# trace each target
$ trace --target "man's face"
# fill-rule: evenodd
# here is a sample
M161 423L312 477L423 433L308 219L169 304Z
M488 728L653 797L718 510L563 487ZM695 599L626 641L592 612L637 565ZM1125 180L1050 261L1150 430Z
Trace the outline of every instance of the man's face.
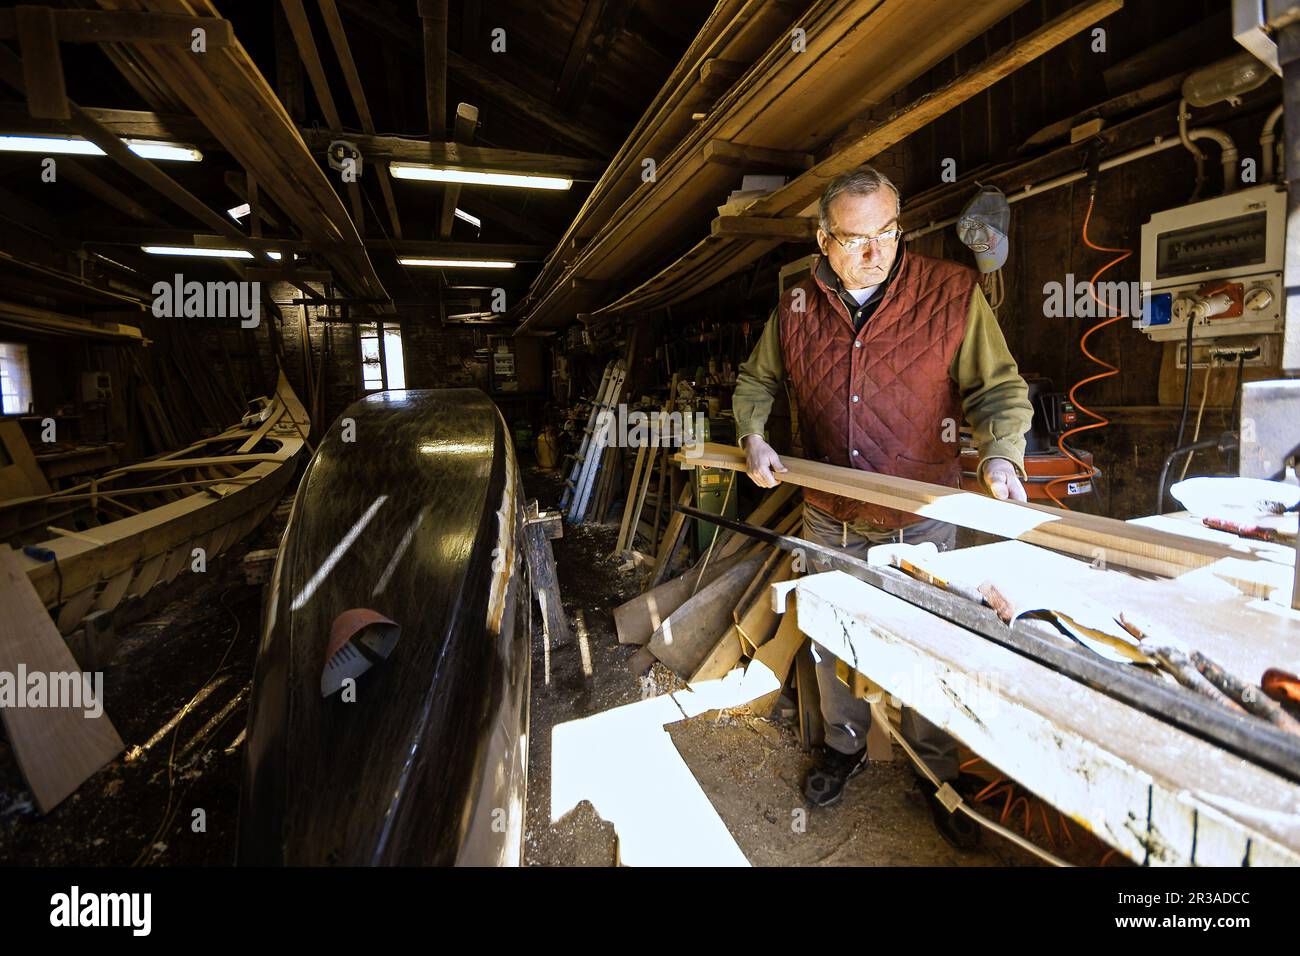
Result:
M872 237L898 228L897 201L894 192L885 186L867 195L839 195L832 202L828 213L833 236L819 228L817 234L818 245L847 290L852 290L879 285L885 280L897 254L899 239L865 243L859 250L847 251L836 239L846 242L855 238Z

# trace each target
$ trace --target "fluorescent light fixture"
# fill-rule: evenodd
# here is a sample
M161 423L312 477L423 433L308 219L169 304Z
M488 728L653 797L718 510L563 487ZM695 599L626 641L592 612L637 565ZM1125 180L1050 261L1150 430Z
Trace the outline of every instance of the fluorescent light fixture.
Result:
M255 258L255 254L247 250L217 247L145 245L140 247L147 254L195 257L251 259ZM277 251L267 251L266 255L273 260L278 261L282 259L282 253Z
M414 163L389 162L389 172L394 178L460 184L496 186L557 190L568 190L573 182L572 178L538 174L479 171Z
M399 258L399 265L408 266L454 268L503 269L511 269L515 268L516 263L508 260L489 260L438 258Z
M454 212L455 217L467 222L477 228L481 228L481 219L470 214L460 208L456 208Z
M227 210L229 216L237 222L244 217L250 215L251 211L251 207L249 203L245 203Z
M246 250L214 247L153 246L146 245L141 247L144 252L154 255L164 255L196 257L254 259L253 253Z
M51 154L101 156L106 155L98 146L80 137L53 137L14 135L0 135L0 151ZM130 150L143 158L157 160L197 162L204 158L198 149L184 145L141 140L123 140Z

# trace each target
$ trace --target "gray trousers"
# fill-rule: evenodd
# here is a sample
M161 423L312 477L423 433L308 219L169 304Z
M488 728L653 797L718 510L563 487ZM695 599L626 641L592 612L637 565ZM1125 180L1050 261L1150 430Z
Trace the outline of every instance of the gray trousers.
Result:
M827 746L842 753L855 754L864 750L872 718L870 704L852 692L836 675L836 657L814 641L813 651ZM811 542L837 548L864 560L870 546L894 542L915 543L934 542L941 551L954 548L956 535L956 526L932 519L924 519L899 531L864 536L849 530L842 521L804 502L803 536ZM954 780L958 777L957 741L907 706L903 706L900 727L902 736L940 780ZM812 569L818 569L817 559L811 561Z

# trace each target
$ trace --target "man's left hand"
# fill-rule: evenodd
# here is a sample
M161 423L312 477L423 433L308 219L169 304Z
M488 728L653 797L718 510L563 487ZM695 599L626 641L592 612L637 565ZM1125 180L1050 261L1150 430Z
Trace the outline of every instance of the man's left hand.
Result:
M998 499L1026 502L1027 496L1024 487L1011 462L1002 458L992 458L985 461L983 468L983 479L993 496Z

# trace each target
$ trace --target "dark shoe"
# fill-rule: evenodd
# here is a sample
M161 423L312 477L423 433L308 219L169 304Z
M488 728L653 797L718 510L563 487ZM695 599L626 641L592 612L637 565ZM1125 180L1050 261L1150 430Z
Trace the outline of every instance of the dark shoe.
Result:
M842 795L847 782L862 771L868 760L865 748L855 755L845 754L827 747L820 749L805 778L803 789L806 799L815 806L826 807L835 804Z
M925 797L937 830L950 845L961 851L970 851L976 849L981 843L982 827L963 812L950 811L940 798L938 789L927 779L918 774L916 782L918 788ZM971 786L965 779L948 782L960 794Z

